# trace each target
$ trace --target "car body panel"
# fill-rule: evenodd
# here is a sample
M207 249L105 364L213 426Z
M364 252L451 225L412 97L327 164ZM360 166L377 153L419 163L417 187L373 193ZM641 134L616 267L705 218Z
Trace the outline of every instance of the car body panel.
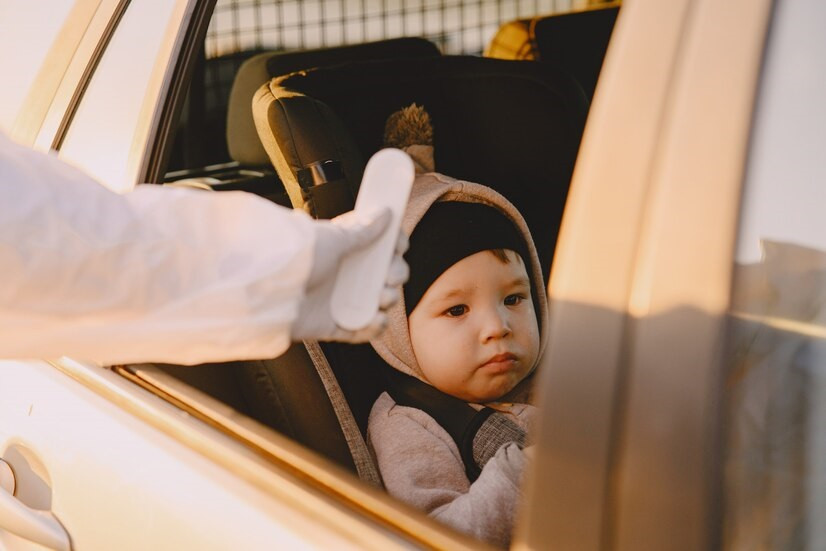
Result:
M364 528L341 512L341 508L319 497L291 477L280 474L250 451L165 401L146 392L112 372L61 359L63 365L40 362L2 362L2 377L15 383L0 385L0 454L17 474L17 497L32 507L51 511L69 532L74 548L109 549L116 540L118 549L255 549L284 544L294 548L365 548ZM369 539L377 548L398 547L392 535L383 537L374 528ZM20 539L0 530L0 546L11 550L25 547ZM219 463L202 451L212 446L225 456ZM145 422L148 414L165 421L164 430ZM318 523L318 515L323 514L326 522Z
M615 41L611 44L574 177L550 285L552 332L542 374L544 421L541 433L539 461L530 488L527 542L556 548L689 549L706 548L718 532L712 504L719 484L715 426L720 414L714 390L719 383L724 317L729 302L733 253L753 101L771 3L697 1L686 5L681 15L676 2L668 5L681 18L679 38L667 84L652 101L643 88L638 98L621 103L623 90L653 82L650 74L639 75L639 69L656 70L649 57L630 52L633 42L651 36L631 27L644 21L637 11L658 3L628 2L620 15ZM653 105L662 106L652 129L655 142L639 140L629 114L643 113ZM604 361L604 373L595 370Z
M32 113L22 105L29 99L31 88L54 46L57 36L65 25L65 21L72 9L76 4L76 0L57 0L47 3L22 0L4 0L0 5L0 51L15 53L0 57L0 70L5 75L14 75L13 79L9 77L0 91L0 129L10 133L16 120L21 113L34 118L38 116L38 112ZM60 74L62 67L58 64L52 68L52 74ZM86 0L85 4L91 4L97 0ZM71 45L67 50L71 52Z
M141 170L165 102L173 73L196 4L194 0L170 2L162 0L129 4L120 20L72 116L71 125L59 144L60 157L78 166L115 191L123 192L132 188L142 177ZM135 56L135 44L142 44L142 56Z
M97 5L92 18L87 21L82 26L85 30L64 73L59 85L53 92L53 98L46 113L39 126L22 127L19 123L15 128L14 137L24 143L29 143L32 134L37 133L32 147L45 151L57 149L61 137L71 119L76 103L82 96L87 82L97 66L97 61L107 45L108 39L114 32L121 15L128 5L127 0L101 0ZM49 67L43 67L40 79L48 79ZM69 29L79 25L68 20L65 25ZM60 51L65 47L56 44L55 50ZM31 120L25 117L23 121Z
M718 537L720 513L714 506L720 502L719 442L722 412L717 393L723 379L723 336L730 299L734 251L753 110L772 2L747 0L722 3L704 0L695 4L685 36L685 50L678 64L658 153L652 160L651 214L645 218L628 308L634 321L627 342L628 379L624 416L615 463L611 500L614 511L613 541L618 549L638 549L640 545L674 547L675 538L683 549L709 548Z
M689 2L640 1L625 3L619 15L590 110L565 209L549 285L551 311L549 347L540 366L543 410L547 412L540 427L541 442L553 442L539 457L540 468L528 474L536 481L527 483L528 498L532 504L521 527L527 548L540 541L549 541L560 548L601 549L605 514L603 502L608 484L616 388L619 383L627 301L633 278L633 265L645 203L651 159L656 149L672 73Z

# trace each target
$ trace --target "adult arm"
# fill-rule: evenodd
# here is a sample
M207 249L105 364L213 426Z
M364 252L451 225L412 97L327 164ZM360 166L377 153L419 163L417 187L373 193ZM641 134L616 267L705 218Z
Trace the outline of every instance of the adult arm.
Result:
M258 197L240 192L213 193L146 185L120 196L54 157L19 146L0 134L0 358L44 358L66 356L108 363L151 361L183 363L277 356L289 346L291 323L295 320L312 265L315 225L307 215L279 207Z

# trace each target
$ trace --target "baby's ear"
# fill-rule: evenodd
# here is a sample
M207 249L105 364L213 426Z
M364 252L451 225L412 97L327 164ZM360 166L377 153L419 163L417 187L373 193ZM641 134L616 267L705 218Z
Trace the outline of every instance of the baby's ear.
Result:
M386 121L384 136L384 145L401 149L410 155L416 166L416 173L434 172L435 166L433 148L433 129L429 115L424 108L414 103L391 114Z

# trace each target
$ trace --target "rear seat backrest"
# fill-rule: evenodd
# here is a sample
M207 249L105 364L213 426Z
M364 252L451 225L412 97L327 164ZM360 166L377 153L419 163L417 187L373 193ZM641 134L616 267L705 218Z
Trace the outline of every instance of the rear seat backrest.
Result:
M619 6L590 10L551 17L541 18L534 24L534 36L540 60L557 63L565 70L569 72L579 81L589 98L592 98L608 45L619 11Z
M583 88L589 100L593 97L596 84L614 25L619 12L619 6L609 6L582 11L558 14L514 21L501 26L485 51L486 56L502 59L529 59L556 64L576 78Z

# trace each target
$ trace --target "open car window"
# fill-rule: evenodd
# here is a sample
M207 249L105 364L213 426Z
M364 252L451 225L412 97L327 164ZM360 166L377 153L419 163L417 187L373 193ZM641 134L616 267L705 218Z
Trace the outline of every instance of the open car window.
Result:
M432 109L442 136L462 147L439 146L440 163L447 174L494 186L525 210L542 248L543 275L547 278L582 129L619 5L615 3L571 1L402 3L397 6L340 0L244 2L227 1L125 2L74 2L73 7L88 16L71 49L60 52L66 66L55 76L23 140L50 149L120 193L141 182L194 187L210 192L243 190L323 218L334 213L327 200L356 195L362 162L380 145L382 124L392 106L384 101L414 88L426 99L439 89L445 92ZM298 342L282 357L187 367L155 364L109 366L105 372L65 358L53 366L229 469L233 473L269 491L279 486L272 470L308 487L307 493L324 496L329 510L337 508L403 541L447 548L473 547L479 543L428 519L424 514L386 496L365 437L366 417L379 389L366 367L374 360L368 348ZM305 140L282 140L299 129L290 110L285 133L273 134L274 150L261 135L250 104L260 86L292 74L284 89L298 99L288 109L314 105L324 126ZM558 34L557 16L565 19L560 28L579 40L573 48L546 38L541 23ZM204 432L193 434L181 427L195 418L220 432L211 446ZM328 163L323 173L327 187L307 185L314 163ZM371 97L358 92L373 77L391 82L389 88L373 87ZM146 396L129 381L167 402L161 408L141 403ZM509 147L497 165L497 142ZM426 86L425 74L446 86ZM370 124L360 125L360 113L370 113ZM169 403L186 413L177 421ZM347 523L337 516L330 521L339 529ZM501 107L492 113L485 108L492 103ZM371 75L372 63L385 64ZM244 460L232 462L240 448Z
M540 107L543 97L550 98L548 110L539 116L510 117L513 128L501 134L518 135L522 124L525 162L525 180L538 173L553 182L556 196L536 195L532 218L546 254L543 269L548 276L553 248L582 127L619 8L618 3L536 2L532 3L470 2L403 5L381 11L369 5L334 1L242 4L218 1L212 14L203 46L195 49L190 82L183 104L166 110L181 112L165 139L163 181L168 185L191 186L214 191L244 189L286 206L314 210L296 202L311 192L288 193L291 177L300 189L302 173L312 163L331 159L314 157L328 133L318 133L304 152L300 143L284 146L285 151L295 150L297 157L281 163L262 147L248 106L255 90L274 78L297 71L322 67L315 76L345 80L373 63L415 68L450 76L461 73L468 79L502 80L496 94L539 88L544 95L529 98ZM399 510L392 500L368 500L371 494L352 490L360 484L382 487L365 438L366 415L377 394L358 389L371 375L359 366L375 361L357 347L297 343L281 358L186 367L162 365L118 366L117 370L125 376L270 455L276 461L290 463L347 499L352 506L382 517L405 532L432 543L448 533L403 505ZM303 96L330 109L353 138L355 153L337 159L352 187L358 179L358 167L380 135L373 120L370 134L348 119L353 104L341 99L348 85L358 90L358 80L350 85L301 83ZM509 102L505 94L499 122L480 121L488 133L507 123ZM507 180L508 167L487 169L489 182ZM283 435L299 443L310 452L285 452ZM473 164L461 177L478 181L487 174ZM241 104L247 122L239 122L237 93L242 84L247 87ZM553 126L562 115L567 143L563 147ZM517 193L516 202L529 203L530 192ZM472 101L467 102L467 120L473 120ZM255 85L238 82L257 74ZM372 117L382 122L388 113L377 112ZM322 206L326 198L313 196L311 200ZM547 132L539 121L553 121ZM305 413L310 402L313 410L311 420ZM548 29L536 35L539 22ZM546 40L545 33L562 38ZM416 79L412 69L405 78ZM551 149L551 160L542 152ZM499 190L508 198L508 187Z

